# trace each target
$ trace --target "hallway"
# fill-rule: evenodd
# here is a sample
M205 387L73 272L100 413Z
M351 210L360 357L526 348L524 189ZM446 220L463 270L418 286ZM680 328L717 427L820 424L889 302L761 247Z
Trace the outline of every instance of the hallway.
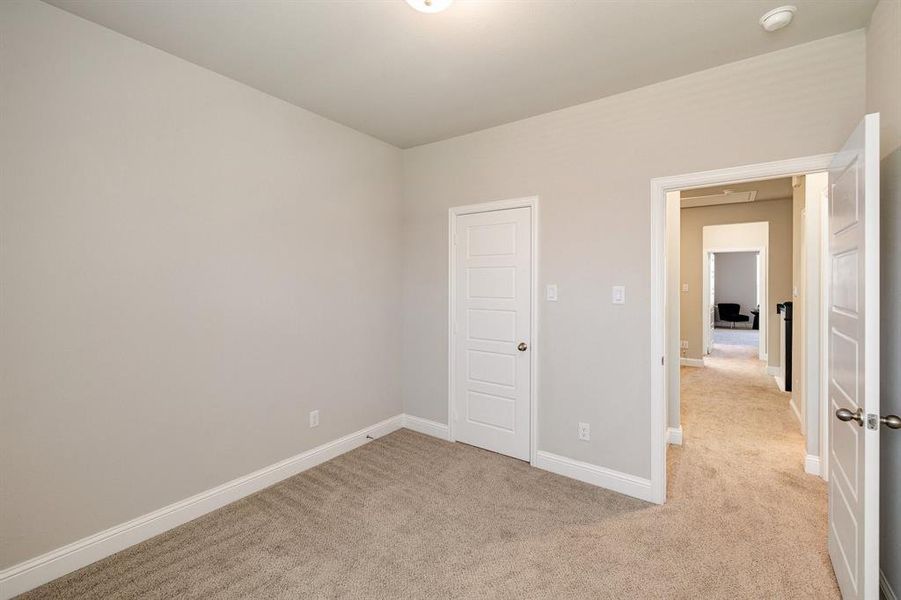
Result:
M703 505L707 518L723 520L717 527L722 535L717 553L731 556L723 559L724 565L746 563L749 570L727 574L737 582L744 580L736 596L778 598L790 597L839 598L839 593L827 552L827 487L822 480L803 471L803 440L799 424L789 407L789 395L779 391L753 347L719 345L705 360L706 368L681 368L681 398L684 447L671 447L669 455L669 499L674 508L682 503Z

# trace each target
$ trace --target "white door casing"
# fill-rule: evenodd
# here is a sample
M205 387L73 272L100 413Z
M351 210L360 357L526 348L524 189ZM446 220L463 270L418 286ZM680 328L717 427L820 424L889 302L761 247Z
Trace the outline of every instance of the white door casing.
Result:
M879 596L878 578L879 460L879 120L878 113L866 116L834 159L829 171L829 280L828 326L829 480L829 552L844 600L877 600ZM837 411L845 408L858 418L840 421Z
M452 213L451 352L451 430L453 439L527 461L531 458L532 403L533 253L533 206L491 210L487 204L482 211Z

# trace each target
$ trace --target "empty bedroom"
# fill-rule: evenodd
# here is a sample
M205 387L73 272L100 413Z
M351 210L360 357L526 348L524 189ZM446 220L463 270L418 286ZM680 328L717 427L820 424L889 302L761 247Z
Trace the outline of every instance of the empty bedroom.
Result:
M0 3L0 599L172 599L792 598L897 599L901 591L901 312L901 0L768 1L218 0L5 0Z

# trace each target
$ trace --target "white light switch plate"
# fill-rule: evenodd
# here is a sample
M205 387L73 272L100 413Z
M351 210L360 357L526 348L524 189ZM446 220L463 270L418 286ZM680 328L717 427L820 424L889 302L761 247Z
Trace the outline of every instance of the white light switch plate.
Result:
M558 289L556 284L548 284L546 287L546 297L547 301L558 301Z
M683 283L681 289L682 292L688 292L689 290L689 286L687 283Z
M625 304L625 286L613 286L612 291L612 304Z

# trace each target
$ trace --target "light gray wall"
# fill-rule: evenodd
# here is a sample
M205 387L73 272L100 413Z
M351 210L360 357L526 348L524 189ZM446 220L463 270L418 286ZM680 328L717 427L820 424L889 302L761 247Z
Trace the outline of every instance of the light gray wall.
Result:
M741 307L741 313L751 317L750 310L755 308L757 304L757 253L751 252L715 253L715 303L739 303Z
M865 39L862 30L739 62L581 105L404 152L405 168L403 391L405 411L443 423L447 418L447 209L452 206L539 194L539 285L558 283L560 300L554 303L539 302L540 334L538 448L644 478L650 476L650 367L660 359L650 355L650 179L656 177L837 151L864 112ZM626 285L627 304L615 306L610 304L611 285ZM577 440L577 422L591 422L591 442Z
M0 163L4 168L0 190L0 474L0 569L189 496L400 413L401 153L395 148L42 3L0 1ZM308 429L308 411L321 409L321 427Z
M901 312L898 307L901 296L901 0L881 0L874 12L867 31L867 112L880 112L881 163L880 167L881 231L881 313L880 317L881 353L881 380L880 413L901 415ZM901 476L901 432L883 428L881 436L880 568L896 594L901 593Z

